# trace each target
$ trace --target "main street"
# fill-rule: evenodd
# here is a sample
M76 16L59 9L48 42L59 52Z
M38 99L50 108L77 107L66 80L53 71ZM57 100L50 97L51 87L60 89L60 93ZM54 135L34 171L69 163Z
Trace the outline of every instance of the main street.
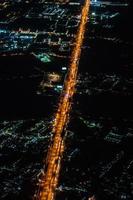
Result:
M75 46L72 53L69 69L64 83L64 87L61 94L59 102L58 109L55 115L55 120L54 118L52 133L53 131L53 140L51 145L49 149L46 161L46 165L44 173L41 178L41 180L39 183L39 189L37 193L35 198L41 200L52 200L54 199L58 182L61 165L61 160L64 149L64 141L63 136L64 130L68 122L69 118L69 114L71 109L72 99L73 96L75 91L75 87L77 79L77 74L79 61L81 53L81 49L83 42L86 24L88 18L88 14L90 5L90 0L85 0L85 2L82 8L81 15L81 19L76 38L75 42Z

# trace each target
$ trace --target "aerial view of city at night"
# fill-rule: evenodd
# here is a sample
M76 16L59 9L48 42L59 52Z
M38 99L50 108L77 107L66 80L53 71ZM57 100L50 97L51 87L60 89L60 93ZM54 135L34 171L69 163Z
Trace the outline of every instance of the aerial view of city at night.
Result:
M0 0L0 200L133 200L133 86L133 32L132 28L133 10L133 0Z

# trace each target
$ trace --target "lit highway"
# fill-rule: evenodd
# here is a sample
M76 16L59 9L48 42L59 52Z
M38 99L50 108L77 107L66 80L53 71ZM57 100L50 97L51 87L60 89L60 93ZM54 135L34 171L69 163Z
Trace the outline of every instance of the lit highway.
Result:
M81 13L81 19L76 38L75 45L75 46L72 53L69 69L64 83L64 87L61 94L57 112L56 111L55 118L53 124L53 140L51 145L49 149L46 161L45 173L43 173L41 178L39 182L39 189L36 195L35 194L35 199L44 200L53 200L55 196L57 184L58 184L59 174L61 166L61 160L64 149L64 144L63 135L64 131L69 119L69 115L71 107L72 102L72 98L74 94L77 77L78 65L81 53L81 49L84 37L85 29L86 22L87 22L90 3L90 0L85 0Z

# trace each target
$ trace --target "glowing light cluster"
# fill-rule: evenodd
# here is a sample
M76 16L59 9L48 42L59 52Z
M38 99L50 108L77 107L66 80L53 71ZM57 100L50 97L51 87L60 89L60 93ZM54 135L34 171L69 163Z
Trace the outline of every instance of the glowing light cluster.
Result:
M90 3L90 0L85 0L85 3L82 9L81 17L81 21L78 30L75 43L75 46L72 53L69 69L67 76L64 83L64 87L61 94L57 112L56 111L55 119L53 125L53 130L54 135L52 144L49 149L47 157L47 166L46 173L43 174L39 183L39 190L37 196L36 194L36 199L43 200L53 200L55 196L55 193L58 182L59 175L61 164L61 160L64 149L64 141L62 135L65 128L68 122L70 109L71 109L72 98L75 91L75 86L77 77L78 65L81 53L81 49L84 37L85 30L85 26L87 21Z

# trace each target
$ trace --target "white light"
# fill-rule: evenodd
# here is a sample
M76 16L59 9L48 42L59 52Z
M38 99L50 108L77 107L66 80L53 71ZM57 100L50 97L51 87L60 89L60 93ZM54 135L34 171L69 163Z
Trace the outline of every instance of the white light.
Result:
M62 70L66 70L67 68L66 67L62 67Z
M63 87L64 86L58 85L57 84L57 88L62 89Z

